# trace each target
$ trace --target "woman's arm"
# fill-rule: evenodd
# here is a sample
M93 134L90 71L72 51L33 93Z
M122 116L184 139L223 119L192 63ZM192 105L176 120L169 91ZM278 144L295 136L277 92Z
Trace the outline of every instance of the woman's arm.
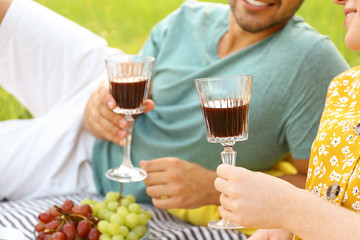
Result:
M338 206L318 197L307 191L296 187L283 180L262 173L249 171L243 168L223 164L218 167L217 172L219 177L215 181L215 188L222 193L220 199L222 205L219 209L221 216L224 218L250 228L283 228L305 239L324 239L328 240L345 239L360 239L360 216L356 213L342 207Z
M305 190L297 189L293 192L289 210L284 217L282 225L287 229L304 239L315 240L324 239L328 240L345 239L360 239L360 215L348 209L331 203Z

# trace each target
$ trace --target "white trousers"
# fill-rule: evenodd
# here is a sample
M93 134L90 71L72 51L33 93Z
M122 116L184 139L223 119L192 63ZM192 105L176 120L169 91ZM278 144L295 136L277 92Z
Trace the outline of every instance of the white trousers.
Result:
M85 105L93 90L98 86L100 82L107 79L104 58L109 49L105 40L50 10L30 0L14 0L0 26L0 85L15 97L30 111L34 118L27 120L11 120L0 122L0 199L28 199L36 197L81 192L96 192L91 166L91 159L92 149L95 138L85 131L82 121Z

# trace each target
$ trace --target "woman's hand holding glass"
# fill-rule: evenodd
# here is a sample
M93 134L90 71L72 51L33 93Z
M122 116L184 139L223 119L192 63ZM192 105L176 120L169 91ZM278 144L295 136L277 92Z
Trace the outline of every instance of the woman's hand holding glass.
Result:
M96 90L92 94L86 106L84 116L84 124L87 130L93 135L97 138L110 141L116 144L124 146L125 142L124 142L126 135L126 128L128 123L125 119L123 115L116 113L112 110L116 108L116 102L109 90L109 84L108 80L102 82ZM154 109L155 104L152 100L148 99L145 103L145 108L144 112L148 112Z
M293 203L300 199L304 194L304 190L298 188L286 181L260 172L253 172L244 168L232 166L227 164L222 164L217 169L218 178L216 178L214 185L217 190L221 193L220 200L221 205L219 209L220 214L223 218L250 228L278 228L282 226L287 226L287 217Z

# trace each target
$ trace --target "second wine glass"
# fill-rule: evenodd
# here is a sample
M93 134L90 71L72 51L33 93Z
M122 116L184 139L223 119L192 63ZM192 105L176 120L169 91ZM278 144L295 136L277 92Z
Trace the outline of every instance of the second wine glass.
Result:
M105 57L105 61L109 79L110 91L117 104L117 105L113 112L124 115L125 119L128 121L128 125L126 129L127 133L124 149L122 162L119 167L109 169L105 174L109 179L120 182L135 182L144 180L148 174L144 170L133 166L131 159L131 147L132 133L134 122L135 121L133 115L137 115L143 113L145 107L144 105L147 97L154 60L154 57L148 56L136 55L116 54Z
M225 148L221 155L222 162L226 164L235 165L237 152L232 149L235 142L247 140L248 136L249 107L252 82L252 76L248 75L244 75L240 76L232 76L214 77L198 79L195 80L195 84L199 98L202 111L205 122L207 133L207 140L211 143L219 143ZM243 227L223 219L213 221L207 224L210 227L220 229L232 229L243 228Z

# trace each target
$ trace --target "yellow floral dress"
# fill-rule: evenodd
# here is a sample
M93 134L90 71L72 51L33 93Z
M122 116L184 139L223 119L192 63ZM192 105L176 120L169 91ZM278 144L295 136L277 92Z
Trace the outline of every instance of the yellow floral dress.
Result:
M333 79L329 86L327 96L324 112L323 112L317 136L313 143L312 147L309 167L308 171L306 187L310 192L335 204L340 205L359 213L360 211L360 165L358 164L360 153L360 138L359 133L355 132L355 128L360 122L360 65L347 71L339 75ZM293 239L300 239L297 236Z

